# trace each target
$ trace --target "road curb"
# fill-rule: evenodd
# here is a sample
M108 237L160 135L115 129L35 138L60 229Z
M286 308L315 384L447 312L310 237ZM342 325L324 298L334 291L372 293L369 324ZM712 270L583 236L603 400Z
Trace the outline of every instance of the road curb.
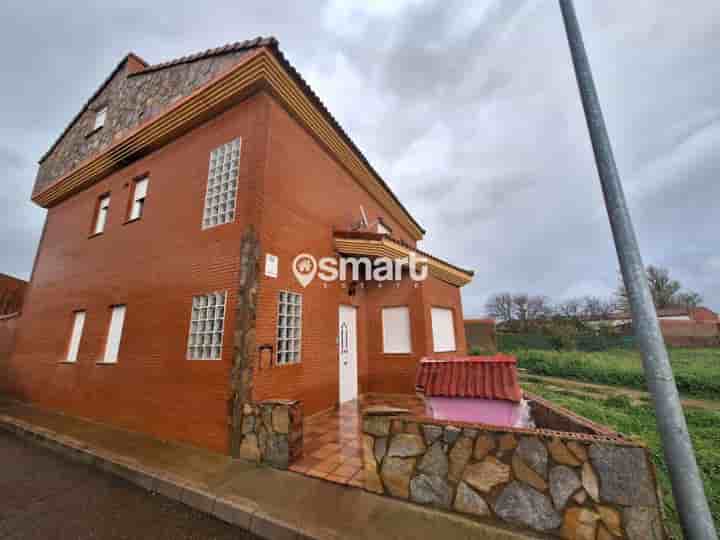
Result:
M73 461L89 465L124 479L150 492L157 493L226 522L240 527L262 538L269 540L327 540L339 537L332 532L321 534L313 534L294 525L270 516L264 512L251 500L233 496L217 496L201 486L192 483L184 478L166 471L149 468L132 458L102 449L94 448L78 439L40 427L7 415L0 415L0 429L11 433L23 439L53 451Z

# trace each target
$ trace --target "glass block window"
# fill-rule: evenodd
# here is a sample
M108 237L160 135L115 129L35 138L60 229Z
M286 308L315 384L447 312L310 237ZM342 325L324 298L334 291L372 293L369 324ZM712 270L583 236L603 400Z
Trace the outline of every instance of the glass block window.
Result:
M276 356L276 364L281 365L300 362L301 358L302 311L302 295L286 291L280 291L278 301L277 347Z
M223 291L193 297L191 318L188 342L187 359L212 360L221 358L225 311L227 292Z
M204 229L234 221L236 210L236 200L241 142L241 138L237 138L211 151L202 227Z

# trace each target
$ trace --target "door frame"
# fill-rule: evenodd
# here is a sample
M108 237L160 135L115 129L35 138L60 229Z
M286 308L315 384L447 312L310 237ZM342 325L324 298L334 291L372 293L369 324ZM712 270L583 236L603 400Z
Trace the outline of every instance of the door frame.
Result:
M358 398L359 394L358 367L358 307L353 305L344 304L340 304L338 310L338 395L339 403L343 403ZM354 361L354 382L352 379L353 375L343 368L346 361L343 357L345 347L349 347L350 357L349 361ZM354 328L354 332L349 331L345 334L342 327L345 322L343 316L343 310L347 313L352 313L352 321ZM350 380L345 380L344 377L351 377Z

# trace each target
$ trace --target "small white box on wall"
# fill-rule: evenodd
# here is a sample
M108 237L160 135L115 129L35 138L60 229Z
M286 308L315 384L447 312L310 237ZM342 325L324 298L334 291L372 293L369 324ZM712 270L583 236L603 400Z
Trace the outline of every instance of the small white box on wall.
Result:
M265 261L265 276L273 278L277 278L278 274L279 258L275 255L267 253Z

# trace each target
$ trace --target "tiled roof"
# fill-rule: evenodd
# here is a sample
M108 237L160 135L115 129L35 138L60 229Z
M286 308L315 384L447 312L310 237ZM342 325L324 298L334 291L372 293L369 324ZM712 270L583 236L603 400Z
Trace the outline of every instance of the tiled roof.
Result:
M199 60L215 56L223 55L229 53L252 49L264 46L273 47L277 47L278 43L277 39L273 37L256 37L255 39L236 42L219 47L188 55L164 62L146 66L145 68L130 75L132 77L182 64L190 63Z
M493 356L482 356L460 357L448 359L439 359L425 358L420 361L416 377L416 385L426 396L492 399L498 399L519 402L522 398L522 392L518 382L516 364L516 358L508 355L497 354Z

